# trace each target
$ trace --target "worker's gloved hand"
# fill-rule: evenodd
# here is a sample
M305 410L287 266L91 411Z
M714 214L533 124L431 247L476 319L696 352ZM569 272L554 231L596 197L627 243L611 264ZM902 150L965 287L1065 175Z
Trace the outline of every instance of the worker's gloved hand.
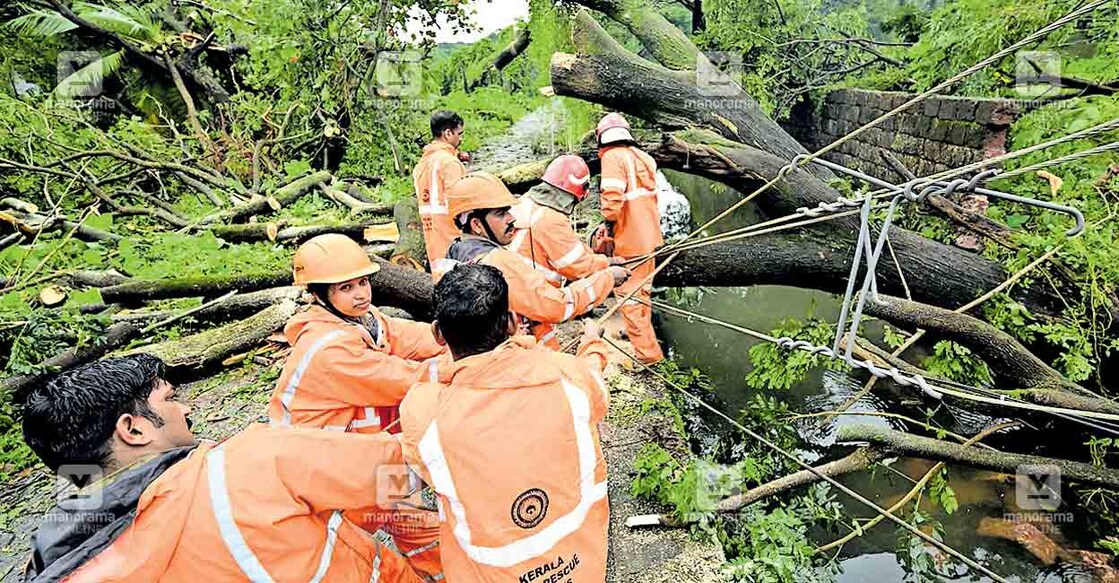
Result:
M592 250L596 253L612 256L614 252L614 243L611 226L607 223L603 223L591 234L591 244Z
M459 151L457 155L458 155L458 159L462 162L470 162L472 158L468 152L463 151Z
M618 266L621 265L622 267L627 260L628 259L621 257L614 256L609 258L609 266Z
M626 282L633 273L629 270L620 266L611 266L607 268L608 273L610 273L614 280L615 287L619 286Z

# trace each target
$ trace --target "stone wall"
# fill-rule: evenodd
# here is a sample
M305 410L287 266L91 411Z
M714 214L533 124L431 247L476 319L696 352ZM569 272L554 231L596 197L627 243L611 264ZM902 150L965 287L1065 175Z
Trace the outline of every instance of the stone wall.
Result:
M1023 113L1020 103L1013 100L952 97L931 97L925 101L846 142L825 156L829 160L893 182L902 182L905 178L881 155L881 150L887 150L908 169L919 176L924 176L1000 154L1005 153L1009 126ZM830 92L819 107L806 103L794 109L784 127L810 151L824 147L914 97L906 93L845 89Z

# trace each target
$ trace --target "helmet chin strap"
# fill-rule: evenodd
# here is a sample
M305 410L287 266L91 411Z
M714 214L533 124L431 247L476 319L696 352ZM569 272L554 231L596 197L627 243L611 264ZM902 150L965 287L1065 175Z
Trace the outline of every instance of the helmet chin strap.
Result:
M487 236L493 243L498 243L498 239L486 220L486 215L489 211L489 209L479 210L473 211L467 221L477 218L480 221Z

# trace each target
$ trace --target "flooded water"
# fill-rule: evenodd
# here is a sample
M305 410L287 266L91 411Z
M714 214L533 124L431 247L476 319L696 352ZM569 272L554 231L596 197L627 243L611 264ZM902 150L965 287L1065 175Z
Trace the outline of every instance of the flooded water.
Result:
M960 506L950 517L938 508L932 512L943 525L945 542L1013 582L1093 581L1084 569L1059 562L1046 566L1016 542L979 534L982 524L988 532L1002 524L1008 514L1017 512L1013 481L1002 475L949 465L949 479ZM785 318L803 318L810 314L830 322L838 318L839 300L834 294L780 286L756 286L747 288L705 288L670 291L662 298L685 309L768 333ZM726 412L735 415L752 397L744 380L751 367L747 352L757 341L733 331L668 315L658 315L658 333L679 363L699 369L711 378ZM506 135L474 153L473 168L502 168L559 152L551 144L564 129L562 105L555 102L523 118ZM897 554L898 528L884 523L844 546L838 557L841 570L837 580L844 583L919 580L904 570ZM860 390L867 379L863 375L818 370L780 396L793 412L812 413L834 410ZM839 481L885 508L897 501L932 464L926 460L900 459L889 465L894 470L879 468L842 477ZM844 415L823 426L814 419L803 419L797 426L807 446L802 454L809 463L841 457L851 449L833 446L836 426L847 423L883 424L905 430L902 421L867 415ZM678 172L664 171L671 184L691 201L693 221L702 223L734 203L741 195L722 185ZM866 395L848 410L854 412L876 412L899 409L898 396ZM936 563L944 565L935 581L988 581L935 554ZM747 204L711 230L718 233L760 221L758 214ZM1083 530L1042 523L1047 535L1063 546L1082 549L1090 541L1066 539ZM875 513L856 501L838 493L847 517L871 518ZM936 421L956 429L983 421L974 416L941 414ZM821 530L810 534L821 544L844 534ZM732 435L729 428L717 421L708 421L711 431ZM927 512L932 507L926 500L920 507Z

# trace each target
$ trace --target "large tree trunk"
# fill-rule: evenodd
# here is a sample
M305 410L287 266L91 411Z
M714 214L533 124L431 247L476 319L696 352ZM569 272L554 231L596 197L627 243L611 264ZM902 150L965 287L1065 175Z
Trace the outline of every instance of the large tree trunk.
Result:
M557 94L579 98L642 117L660 126L679 128L701 126L709 128L728 138L775 154L787 161L807 151L762 111L758 104L727 76L708 69L699 77L694 71L673 71L634 55L615 41L584 11L576 17L574 39L581 52L594 53L576 55L557 53L553 56L551 67L552 86ZM806 169L813 175L825 180L834 177L829 170L817 166Z
M1043 466L1050 465L1059 467L1063 478L1088 485L1115 488L1119 487L1119 470L1069 460L995 451L961 445L936 439L918 436L895 430L869 425L843 425L838 428L837 442L869 442L873 446L896 454L961 464L979 468L1014 474L1023 465Z

